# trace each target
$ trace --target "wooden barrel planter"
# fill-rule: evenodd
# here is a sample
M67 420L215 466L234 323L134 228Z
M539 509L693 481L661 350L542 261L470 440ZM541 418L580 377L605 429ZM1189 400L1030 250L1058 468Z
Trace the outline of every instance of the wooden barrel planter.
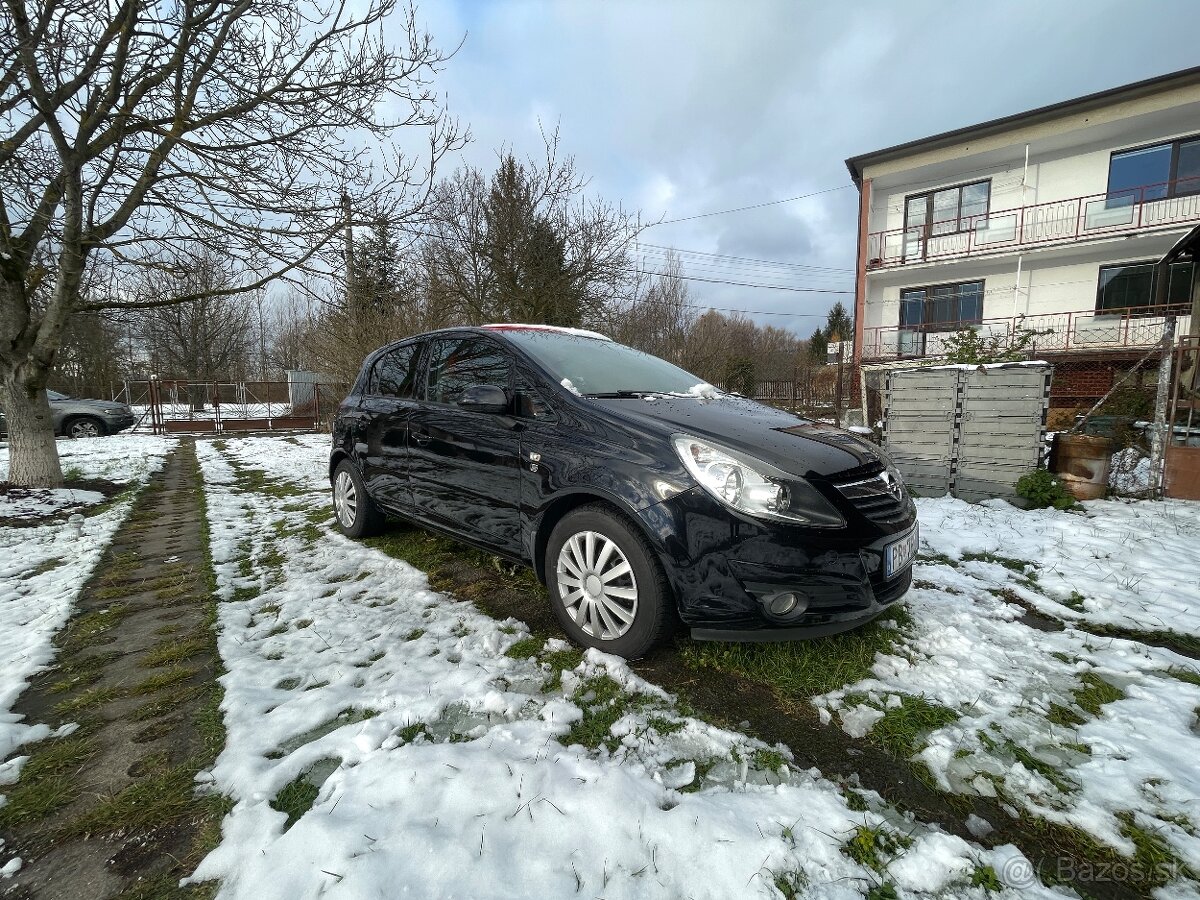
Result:
M1109 438L1095 435L1058 433L1055 439L1050 461L1050 468L1060 479L1073 496L1079 500L1103 499L1108 487L1108 480L1114 444Z

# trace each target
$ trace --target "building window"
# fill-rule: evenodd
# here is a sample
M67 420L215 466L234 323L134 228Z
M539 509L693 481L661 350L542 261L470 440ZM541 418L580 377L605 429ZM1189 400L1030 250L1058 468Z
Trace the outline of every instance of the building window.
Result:
M1100 267L1096 309L1097 313L1120 314L1134 316L1160 315L1168 313L1185 314L1191 311L1196 265L1192 262L1176 263L1170 266L1164 306L1156 306L1156 266L1153 261Z
M927 332L934 331L953 331L982 321L984 281L968 282L902 289L900 295L900 328Z
M911 196L906 199L905 214L905 229L922 231L924 237L935 237L969 230L974 227L975 221L987 215L990 197L990 180L941 189Z
M1200 193L1200 135L1175 141L1124 151L1115 152L1111 155L1108 187L1109 203L1129 204Z

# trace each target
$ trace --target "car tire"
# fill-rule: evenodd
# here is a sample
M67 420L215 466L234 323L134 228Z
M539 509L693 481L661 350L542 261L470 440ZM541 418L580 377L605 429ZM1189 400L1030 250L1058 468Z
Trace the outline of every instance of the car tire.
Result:
M75 416L64 421L63 432L67 437L74 439L104 436L107 432L103 420L90 416Z
M332 491L335 523L341 532L350 538L362 538L377 534L383 527L385 518L368 494L361 476L352 462L347 459L341 461L335 471L332 483Z
M554 528L548 540L544 573L553 609L564 630L576 643L629 659L639 658L669 636L675 620L672 593L662 568L646 538L632 523L604 504L591 504L569 512Z

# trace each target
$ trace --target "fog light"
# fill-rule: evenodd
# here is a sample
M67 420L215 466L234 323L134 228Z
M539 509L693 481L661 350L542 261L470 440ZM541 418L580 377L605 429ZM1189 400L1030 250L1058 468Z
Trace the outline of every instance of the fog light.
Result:
M783 616L793 611L797 605L798 599L794 593L787 592L774 595L769 601L768 608L771 614L778 616Z

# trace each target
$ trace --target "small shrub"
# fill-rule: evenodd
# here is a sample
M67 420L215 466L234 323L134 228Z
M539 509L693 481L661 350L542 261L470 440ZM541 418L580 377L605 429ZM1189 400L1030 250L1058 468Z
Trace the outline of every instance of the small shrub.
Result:
M1044 508L1051 507L1062 510L1069 509L1075 504L1075 500L1060 480L1047 470L1037 469L1021 477L1017 482L1015 488L1016 494L1027 502L1031 508Z

